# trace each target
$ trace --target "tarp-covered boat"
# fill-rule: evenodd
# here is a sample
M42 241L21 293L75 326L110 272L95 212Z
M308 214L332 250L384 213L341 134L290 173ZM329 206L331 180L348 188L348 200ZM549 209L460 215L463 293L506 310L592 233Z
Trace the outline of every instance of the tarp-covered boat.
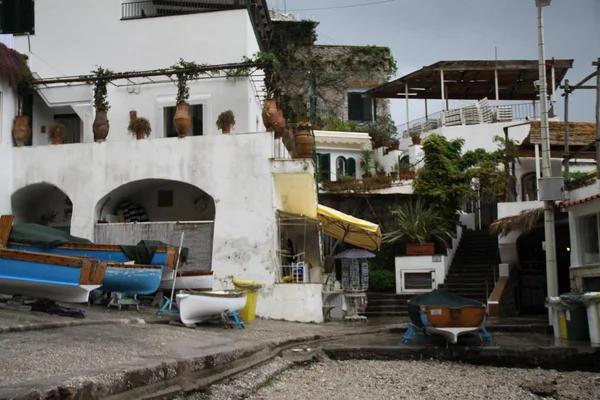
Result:
M176 299L181 321L187 325L193 324L209 320L220 316L225 312L236 312L241 310L246 305L247 299L247 293L242 291L226 290L221 291L214 291L200 292L182 291L176 295Z
M34 298L44 298L56 301L78 303L87 302L91 291L100 287L104 279L106 268L106 262L95 260L52 254L46 254L6 249L0 249L0 293L15 295L21 295Z
M135 245L111 245L95 244L86 239L72 236L62 231L45 226L26 223L28 224L16 224L12 226L8 242L8 249L77 256L120 263L133 261L137 264L175 267L177 251L175 247L159 241L144 240ZM182 259L187 258L188 248L182 248Z
M482 330L484 336L488 335L484 327L487 315L487 309L485 304L479 301L436 290L413 297L408 302L408 312L414 330L409 330L405 339L409 339L416 329L443 336L453 343L457 342L459 335L475 332Z

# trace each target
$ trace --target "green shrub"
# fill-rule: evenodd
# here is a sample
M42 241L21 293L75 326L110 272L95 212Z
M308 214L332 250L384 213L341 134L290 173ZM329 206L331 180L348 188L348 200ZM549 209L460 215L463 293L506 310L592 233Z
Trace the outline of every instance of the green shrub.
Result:
M386 270L371 270L369 273L369 291L373 292L384 293L391 293L395 292L396 285L395 278L395 272Z

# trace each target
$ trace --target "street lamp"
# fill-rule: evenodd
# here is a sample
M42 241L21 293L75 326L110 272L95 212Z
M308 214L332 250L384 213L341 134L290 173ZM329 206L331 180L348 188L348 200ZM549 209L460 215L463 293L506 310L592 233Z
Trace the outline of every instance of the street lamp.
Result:
M534 0L538 9L538 48L539 82L540 114L542 159L542 177L539 182L538 187L544 186L545 188L552 183L551 154L549 135L547 91L546 64L544 46L543 13L542 8L550 5L551 0ZM559 199L544 198L544 218L547 292L548 297L558 296L557 268L556 261L555 238L554 209L554 201ZM549 314L550 324L552 324L552 311L549 307Z

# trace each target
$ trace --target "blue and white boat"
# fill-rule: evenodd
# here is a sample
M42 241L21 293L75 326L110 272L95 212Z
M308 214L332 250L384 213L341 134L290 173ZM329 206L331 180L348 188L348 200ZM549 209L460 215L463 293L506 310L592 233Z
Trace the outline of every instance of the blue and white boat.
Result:
M87 302L91 291L100 287L104 279L107 267L106 262L83 258L6 249L0 249L0 293L12 295L20 295L39 299L43 298L61 302L82 303Z
M145 295L153 293L157 291L161 282L163 267L155 265L123 264L108 263L105 276L102 285L102 290L112 292L141 295Z

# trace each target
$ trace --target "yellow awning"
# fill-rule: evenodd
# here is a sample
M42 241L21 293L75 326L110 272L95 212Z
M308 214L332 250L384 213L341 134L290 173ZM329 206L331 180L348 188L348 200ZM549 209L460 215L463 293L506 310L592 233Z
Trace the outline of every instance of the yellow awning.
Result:
M321 231L330 236L361 248L372 250L378 250L381 245L381 241L382 237L380 227L376 224L360 219L351 216L331 208L322 205L318 205L317 210L317 218L322 224Z

